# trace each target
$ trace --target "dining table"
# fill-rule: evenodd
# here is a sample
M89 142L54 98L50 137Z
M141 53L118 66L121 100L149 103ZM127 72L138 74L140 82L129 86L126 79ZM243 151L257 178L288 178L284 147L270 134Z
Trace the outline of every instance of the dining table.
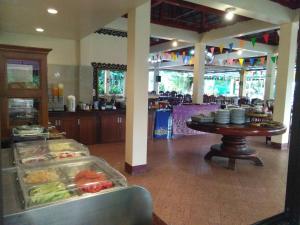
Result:
M235 168L237 158L238 159L245 160L249 160L253 162L257 166L263 166L263 162L258 155L256 150L248 146L247 142L246 137L251 136L263 136L267 137L284 134L287 128L281 123L277 122L272 122L273 125L269 125L265 123L258 123L232 124L220 124L212 122L208 123L204 123L188 120L186 123L187 127L194 130L209 133L219 134L223 136L221 144L216 144L212 145L209 152L205 156L205 160L210 160L214 157L221 157L228 158L228 168L234 170Z

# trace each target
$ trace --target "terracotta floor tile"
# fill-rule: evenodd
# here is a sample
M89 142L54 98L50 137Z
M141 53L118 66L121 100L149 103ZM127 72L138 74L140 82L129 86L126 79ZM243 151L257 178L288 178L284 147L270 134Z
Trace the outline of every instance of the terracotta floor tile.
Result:
M124 172L124 144L117 143L90 146L91 153L105 159L113 166L126 175L129 183L146 187L152 195L154 212L169 225L248 225L282 211L284 206L285 190L288 155L287 151L274 150L264 144L265 138L250 138L249 144L257 149L260 156L264 162L264 167L254 166L251 162L238 160L235 171L226 169L227 159L215 158L209 163L202 158L209 150L210 144L220 143L220 135L207 135L184 137L171 140L156 140L148 142L148 163L149 171L145 174L138 176L130 176Z

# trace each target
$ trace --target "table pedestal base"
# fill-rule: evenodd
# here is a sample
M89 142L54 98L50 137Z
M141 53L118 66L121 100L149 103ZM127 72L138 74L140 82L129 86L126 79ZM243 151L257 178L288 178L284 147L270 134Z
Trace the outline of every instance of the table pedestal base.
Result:
M263 162L261 160L257 155L256 151L254 149L248 148L245 137L233 136L223 136L222 140L222 144L219 144L211 146L211 150L206 154L205 159L207 160L211 160L211 158L215 156L229 158L228 167L230 169L234 170L235 168L235 160L238 159L249 160L253 161L256 166L263 166Z

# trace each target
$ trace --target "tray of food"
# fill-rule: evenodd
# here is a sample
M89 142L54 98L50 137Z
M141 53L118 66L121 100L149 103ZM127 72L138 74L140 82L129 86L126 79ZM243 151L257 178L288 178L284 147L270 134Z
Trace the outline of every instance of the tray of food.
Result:
M39 207L48 204L55 204L53 203L69 200L73 200L82 197L87 197L112 191L127 186L126 178L120 173L104 161L96 157L84 157L79 160L69 161L65 163L61 162L56 164L46 165L34 167L30 166L22 166L18 167L18 180L22 191L24 202L24 207L26 208Z
M78 158L85 156L89 156L89 151L87 147L79 143L72 139L56 139L58 140L37 141L23 142L15 143L14 148L14 152L15 160L17 164L32 164L52 162L61 161Z
M46 138L50 135L49 134L48 130L43 127L39 125L22 125L20 126L15 127L12 129L12 133L13 137L25 138L28 137L30 138L38 136Z

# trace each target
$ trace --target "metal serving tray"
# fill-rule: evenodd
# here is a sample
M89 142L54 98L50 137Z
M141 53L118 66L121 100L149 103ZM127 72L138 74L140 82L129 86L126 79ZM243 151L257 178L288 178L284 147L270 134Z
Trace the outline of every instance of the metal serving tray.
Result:
M21 188L24 201L24 207L27 208L39 207L57 202L63 202L68 200L101 194L119 189L127 186L126 178L121 173L114 169L106 162L96 157L84 157L80 159L66 162L49 164L42 166L19 166L17 169L19 183Z
M73 198L67 201L54 203L41 207L27 209L23 209L20 203L18 191L18 186L15 181L16 177L16 171L9 170L11 171L4 171L2 175L3 203L3 219L4 225L17 225L15 224L29 225L86 225L152 225L152 202L150 193L144 188L136 186L124 187L113 191L91 196L78 198Z
M59 161L64 161L90 155L87 147L83 145L72 139L54 139L56 140L38 141L33 141L14 143L14 153L15 161L17 165L26 164L35 164L35 165Z

